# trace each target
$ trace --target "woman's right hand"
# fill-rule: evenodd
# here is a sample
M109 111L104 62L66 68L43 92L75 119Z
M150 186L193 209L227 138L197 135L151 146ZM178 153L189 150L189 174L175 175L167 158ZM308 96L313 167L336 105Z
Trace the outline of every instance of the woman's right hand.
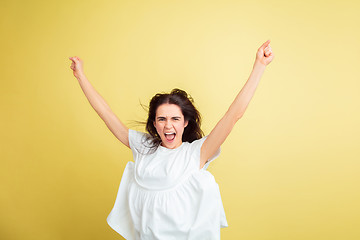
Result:
M76 57L69 57L69 58L72 62L71 67L70 67L73 71L74 76L78 79L82 76L84 76L83 66L83 62L79 57L75 56Z

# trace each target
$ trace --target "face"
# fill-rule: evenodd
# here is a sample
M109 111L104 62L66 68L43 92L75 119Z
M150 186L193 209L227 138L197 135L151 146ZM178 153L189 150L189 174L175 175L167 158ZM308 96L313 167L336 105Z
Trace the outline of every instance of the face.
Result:
M184 130L188 123L189 122L185 120L180 107L174 104L167 104L167 103L159 106L156 111L156 115L154 125L162 141L161 145L167 148L174 149L178 147L182 144L182 137Z

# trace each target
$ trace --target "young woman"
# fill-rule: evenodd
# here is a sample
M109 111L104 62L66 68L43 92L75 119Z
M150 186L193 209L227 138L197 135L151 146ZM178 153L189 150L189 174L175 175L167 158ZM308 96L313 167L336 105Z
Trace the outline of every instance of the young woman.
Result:
M266 66L272 61L274 56L268 40L258 49L252 71L249 78L225 114L210 133L205 137L200 128L201 118L199 113L193 104L193 100L186 92L176 88L170 93L157 94L150 100L148 119L146 123L146 133L128 129L116 116L102 97L97 92L86 78L83 71L83 61L77 57L70 57L73 72L91 105L103 120L113 134L125 145L132 150L134 162L129 161L126 166L122 177L114 206L107 218L108 224L126 239L195 239L220 239L220 228L228 226L220 194L219 187L211 173L206 170L211 161L218 157L220 153L220 147L227 137L235 124L243 115L254 93Z

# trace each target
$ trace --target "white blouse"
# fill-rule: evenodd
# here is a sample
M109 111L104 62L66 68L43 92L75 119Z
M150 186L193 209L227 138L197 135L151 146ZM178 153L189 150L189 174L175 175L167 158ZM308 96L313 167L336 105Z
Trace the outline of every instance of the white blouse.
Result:
M139 239L143 240L154 239L179 240L220 239L220 229L228 226L220 194L219 187L211 173L206 170L211 161L218 157L220 153L220 148L201 170L200 168L200 153L201 147L207 136L192 142L183 142L177 149L170 149L160 146L153 153L147 154L148 149L145 140L145 133L129 129L129 143L133 154L134 162L129 161L126 166L121 181L114 206L107 218L108 225L126 239L131 240Z

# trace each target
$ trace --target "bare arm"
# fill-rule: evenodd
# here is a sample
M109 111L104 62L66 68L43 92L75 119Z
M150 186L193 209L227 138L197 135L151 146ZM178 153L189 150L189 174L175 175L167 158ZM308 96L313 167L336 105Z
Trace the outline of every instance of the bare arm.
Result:
M74 75L77 79L80 85L90 104L97 113L102 119L105 123L109 129L115 136L118 139L125 145L130 148L129 144L128 135L128 129L118 118L113 112L109 106L99 93L95 89L88 80L83 72L82 67L82 60L76 57L74 57L69 59L73 61L71 68L74 72Z
M228 136L233 128L235 124L243 115L248 105L254 94L263 73L266 67L272 60L274 56L269 45L269 41L267 41L258 49L257 56L251 73L249 78L244 86L238 94L226 113L213 129L203 144L201 149L200 160L200 169L204 166L207 160L211 158L216 152Z

